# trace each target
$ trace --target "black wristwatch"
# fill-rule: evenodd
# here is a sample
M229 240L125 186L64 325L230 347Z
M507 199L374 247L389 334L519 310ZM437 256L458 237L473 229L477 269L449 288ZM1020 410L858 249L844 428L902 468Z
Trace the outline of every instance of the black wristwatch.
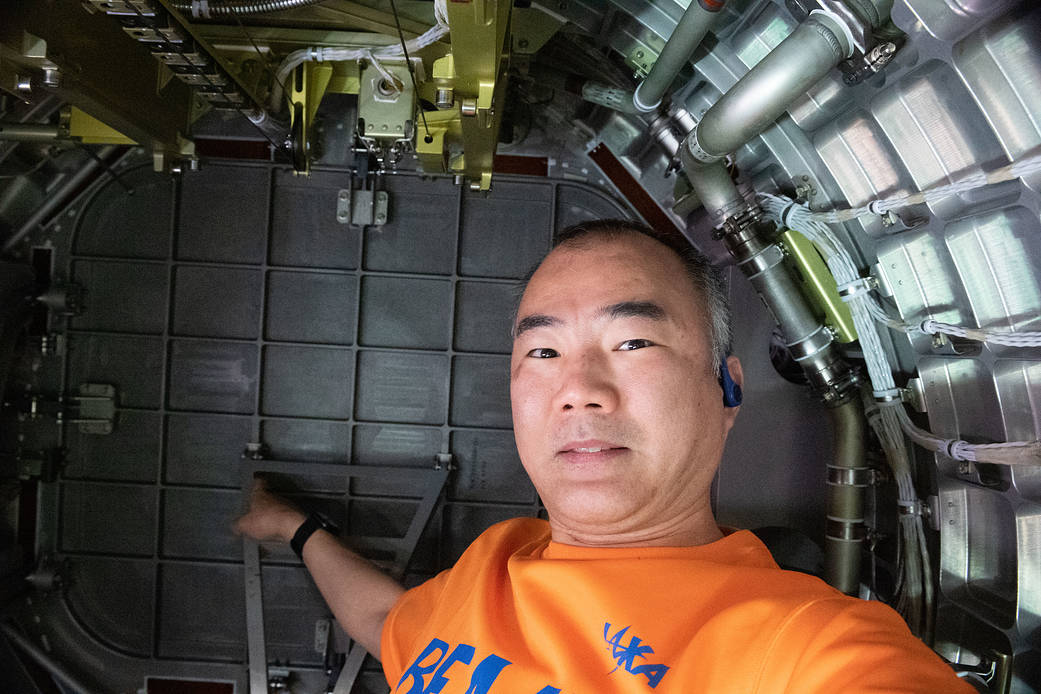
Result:
M337 536L339 530L329 521L318 513L311 512L295 533L290 542L291 547L298 557L302 558L302 554L303 548L308 539L318 530L326 530Z

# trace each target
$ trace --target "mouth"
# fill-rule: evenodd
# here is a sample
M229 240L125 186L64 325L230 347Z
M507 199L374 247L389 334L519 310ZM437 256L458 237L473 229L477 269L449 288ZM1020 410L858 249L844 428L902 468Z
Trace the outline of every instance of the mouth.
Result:
M571 462L591 462L616 456L628 450L626 447L609 442L597 440L586 440L567 443L558 451L558 455Z

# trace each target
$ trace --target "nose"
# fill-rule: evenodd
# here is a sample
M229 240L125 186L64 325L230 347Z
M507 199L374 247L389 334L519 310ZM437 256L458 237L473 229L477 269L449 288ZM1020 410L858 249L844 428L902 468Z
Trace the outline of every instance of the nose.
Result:
M619 401L619 392L606 360L592 350L586 350L571 357L560 375L561 380L556 397L556 409L563 411L584 411L595 410L602 413L612 412L617 406Z

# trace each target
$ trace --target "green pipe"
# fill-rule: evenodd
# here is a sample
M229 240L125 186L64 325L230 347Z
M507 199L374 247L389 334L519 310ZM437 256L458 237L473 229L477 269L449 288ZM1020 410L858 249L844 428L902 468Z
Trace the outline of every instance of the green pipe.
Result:
M851 397L830 410L834 429L835 447L832 463L828 467L828 521L825 539L826 581L844 593L854 595L859 592L862 545L865 537L864 514L865 489L869 483L867 476L870 471L864 465L864 457L866 430L864 413L859 398Z

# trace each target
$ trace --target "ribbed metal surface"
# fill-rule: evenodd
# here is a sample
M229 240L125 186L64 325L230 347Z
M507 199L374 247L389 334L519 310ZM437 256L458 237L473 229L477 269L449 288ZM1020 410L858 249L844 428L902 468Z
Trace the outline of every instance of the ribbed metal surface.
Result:
M768 184L810 182L812 207L859 205L875 197L947 183L965 175L1003 165L1041 146L1041 9L1033 2L949 0L897 0L892 14L895 22L908 40L884 72L853 88L845 87L836 71L817 84L772 127L737 152L738 164L746 175ZM902 211L903 223L886 228L877 217L850 223L845 230L867 269L876 262L894 314L913 322L927 318L1000 330L1041 330L1041 180L1003 183ZM977 469L935 456L940 492L939 518L941 607L937 627L937 646L946 656L970 663L990 647L1014 655L1013 693L1033 692L1041 685L1041 653L1036 648L1036 632L1041 615L1041 526L1039 522L1041 470ZM930 337L893 334L888 339L891 359L901 372L922 378L928 407L928 425L937 433L981 442L1041 437L1041 362L1037 350L937 345ZM797 26L782 2L731 3L738 16L719 27L712 52L695 54L694 77L680 94L695 117ZM693 235L702 243L712 243L695 229ZM615 46L625 52L623 38Z

